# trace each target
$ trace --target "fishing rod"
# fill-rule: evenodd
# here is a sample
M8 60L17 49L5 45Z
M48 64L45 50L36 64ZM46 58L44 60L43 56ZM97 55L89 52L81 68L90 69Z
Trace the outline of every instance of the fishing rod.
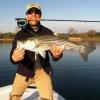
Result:
M100 22L99 20L73 20L67 19L69 20L63 19L41 19L41 21L61 21L74 22ZM26 18L15 18L15 19L17 22L18 27L20 28L26 25L27 23L27 22Z
M69 21L76 22L100 22L99 20L77 20L67 19L69 20L63 19L41 19L41 21L67 21L71 22ZM21 20L27 20L24 18L15 18L16 21Z
M68 19L70 20L62 19L41 19L41 21L61 21L74 22L100 22L99 20L72 20ZM27 22L26 18L15 18L15 19L17 22L17 24L19 28L23 28L27 30L28 32L29 30L24 27L27 25L28 21ZM35 34L34 33L34 35L35 35Z
M69 21L76 22L100 22L100 21L92 20L72 20L68 19L70 20L63 19L65 20L59 19L43 19L40 21L67 21L71 22Z
M36 34L32 34L34 33L32 32L26 28L27 23L28 23L26 19L24 18L15 18L15 19L17 22L17 26L20 28L24 29L30 33L35 36L38 36Z

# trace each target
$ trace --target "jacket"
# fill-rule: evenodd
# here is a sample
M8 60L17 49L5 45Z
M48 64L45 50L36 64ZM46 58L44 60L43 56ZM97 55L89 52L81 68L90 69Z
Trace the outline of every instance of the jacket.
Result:
M13 52L17 45L17 41L20 40L25 39L31 37L35 36L33 35L35 34L40 36L41 35L53 35L53 32L49 29L40 24L39 28L37 32L33 30L32 26L31 28L29 24L28 24L17 33L16 34L13 41L12 46L12 48L10 54L10 59L13 64L18 64L17 74L18 73L19 73L23 75L27 75L31 76L31 74L33 74L35 69L34 66L35 57L35 53L31 51L25 50L25 55L23 60L22 61L14 62L12 58L12 56ZM43 58L39 55L39 56L41 63L41 67L51 67L49 60L48 50L47 52L46 50L46 58L45 59Z
M27 24L27 25L18 32L17 32L15 36L12 44L12 48L10 54L10 59L13 64L17 64L18 66L17 73L19 73L19 74L31 77L34 73L35 67L34 69L35 54L35 53L31 51L25 50L25 55L23 60L22 61L14 62L12 58L12 56L13 52L17 45L17 41L20 40L25 39L31 37L35 36L34 35L34 34L39 35L53 35L53 32L49 29L40 24L39 28L37 32L34 31L32 27L31 28L29 24ZM41 63L41 67L51 67L51 65L49 61L49 58L48 51L46 51L46 57L45 59L43 58L39 55L39 56Z

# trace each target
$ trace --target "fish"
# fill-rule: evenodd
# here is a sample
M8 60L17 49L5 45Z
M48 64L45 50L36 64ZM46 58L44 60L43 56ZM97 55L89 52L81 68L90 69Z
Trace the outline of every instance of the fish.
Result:
M17 48L23 48L23 49L31 51L37 53L35 54L40 54L44 59L46 55L45 51L46 52L48 49L49 51L51 47L52 48L53 45L63 48L65 49L63 50L73 50L79 52L79 53L84 60L84 61L88 61L88 57L89 53L96 49L96 47L92 45L86 45L75 43L69 40L65 37L58 36L52 35L43 35L39 36L36 36L30 37L26 39L20 40L17 41Z

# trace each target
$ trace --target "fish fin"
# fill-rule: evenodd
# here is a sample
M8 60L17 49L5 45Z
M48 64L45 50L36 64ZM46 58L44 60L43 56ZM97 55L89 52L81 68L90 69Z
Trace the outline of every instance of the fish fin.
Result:
M84 60L86 63L88 61L88 57L89 53L90 53L97 48L94 46L87 45L89 46L85 46L84 49L80 49L80 51L79 51L81 56Z
M46 52L44 51L39 51L39 54L44 58L46 58Z

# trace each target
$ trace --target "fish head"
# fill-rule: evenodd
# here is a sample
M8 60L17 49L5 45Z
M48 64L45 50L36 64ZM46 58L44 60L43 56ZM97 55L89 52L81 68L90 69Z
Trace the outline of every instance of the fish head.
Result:
M23 40L21 41L17 41L17 48L24 48L26 50L34 51L35 45L36 45L34 40Z

